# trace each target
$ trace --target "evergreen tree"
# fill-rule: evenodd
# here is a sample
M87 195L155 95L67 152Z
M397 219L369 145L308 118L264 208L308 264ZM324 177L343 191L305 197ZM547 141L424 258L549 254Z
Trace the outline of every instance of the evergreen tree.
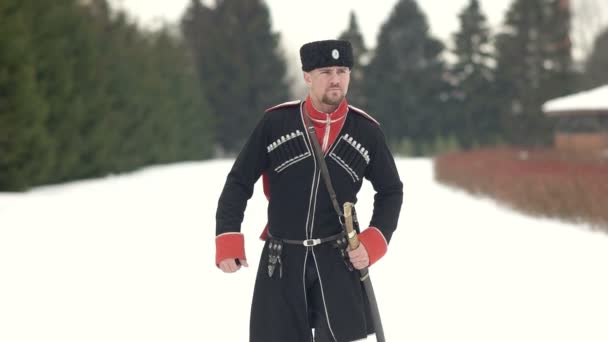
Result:
M569 94L576 90L576 80L578 76L574 71L572 53L572 45L570 37L571 27L571 19L570 0L545 0L544 5L544 11L548 18L541 28L541 49L543 57L543 71L541 79L541 101L544 102L551 99Z
M37 69L37 81L49 108L47 128L52 138L51 146L56 157L52 170L52 177L47 182L58 182L76 178L79 174L80 159L82 155L82 149L87 145L82 131L83 123L87 114L85 92L80 82L85 73L89 73L94 65L90 59L91 39L88 23L74 0L58 0L53 2L39 1L32 1L29 10L35 47L35 53Z
M348 101L355 105L363 108L367 107L367 103L363 87L364 83L364 68L368 51L365 45L364 39L360 31L356 15L353 11L350 12L349 27L338 37L340 39L349 41L352 45L354 57L354 66L351 72L350 83L348 93Z
M289 99L286 78L286 63L278 49L279 34L271 32L269 11L263 0L218 0L213 8L201 4L199 0L192 0L182 20L182 30L197 60L200 80L212 111L216 116L218 145L223 151L234 152L238 151L266 108Z
M112 13L105 0L80 1L60 0L52 3L29 0L7 0L0 3L0 190L22 190L32 186L127 171L152 164L210 157L213 129L191 56L182 41L167 30L156 32L142 32L121 13Z
M84 140L80 152L79 167L72 177L79 178L101 176L111 172L118 172L122 170L112 167L113 163L118 157L114 147L119 138L119 131L112 123L117 122L117 118L113 115L116 111L116 97L122 95L113 90L110 81L114 64L118 64L114 45L111 37L116 34L112 22L112 14L108 3L104 0L90 0L87 5L80 8L81 18L88 24L82 26L81 30L85 31L88 38L81 42L76 77L80 93L85 99L84 108L85 114L81 122L80 133Z
M374 54L366 71L366 91L369 101L369 110L379 119L390 142L395 146L404 138L412 141L416 154L422 154L425 145L433 143L440 134L445 124L444 116L449 88L444 78L445 66L441 56L444 47L441 42L430 36L426 18L414 0L399 0L386 22L382 26Z
M155 33L153 46L156 63L155 67L159 72L161 88L160 92L166 99L163 108L159 108L159 115L162 119L156 128L157 132L156 137L166 137L165 150L162 154L167 161L186 160L196 160L210 157L212 153L214 118L210 115L205 97L202 95L194 62L185 43L171 36L167 28ZM177 69L175 65L181 65Z
M211 140L213 136L213 127L208 109L195 72L193 60L182 40L165 28L157 32L142 32L133 24L128 21L124 13L111 13L105 0L95 0L88 8L89 18L94 24L98 34L95 53L96 69L105 71L95 75L95 90L91 94L89 111L94 113L87 125L94 127L88 156L93 163L89 172L100 174L129 171L146 165L185 160L203 159L211 155Z
M584 81L584 88L592 88L608 84L608 29L605 29L596 39L593 46L593 50L585 63Z
M492 67L494 59L491 53L490 34L485 15L482 12L478 0L470 0L469 4L460 14L460 31L454 35L454 54L457 60L452 67L452 76L455 87L453 108L450 112L455 114L451 127L461 146L465 148L470 148L476 144L487 144L496 141L499 131L499 109L497 104L494 83L494 74Z
M47 118L48 108L36 81L36 72L35 55L29 23L27 9L27 3L23 0L2 0L0 4L0 191L10 191L23 190L32 185L38 183L46 177L52 160L52 154L48 147L50 139L46 130L45 122Z
M567 94L572 91L574 80L572 69L571 48L569 37L570 14L567 0L537 0L533 1L515 0L508 11L504 29L497 39L497 78L504 101L502 106L503 110L501 119L508 141L515 144L534 145L548 144L551 136L551 126L549 120L542 114L541 104L552 98Z

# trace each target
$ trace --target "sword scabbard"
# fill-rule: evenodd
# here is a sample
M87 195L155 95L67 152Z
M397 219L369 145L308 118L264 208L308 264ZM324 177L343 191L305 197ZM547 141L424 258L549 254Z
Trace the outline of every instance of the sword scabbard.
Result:
M371 313L371 317L376 335L376 340L379 342L385 342L384 332L376 299L371 280L369 277L369 268L363 268L365 269L359 270L360 278L368 298ZM359 246L359 242L357 234L358 223L354 206L354 204L350 202L345 202L343 206L344 220L344 225L347 235L350 250L355 249Z

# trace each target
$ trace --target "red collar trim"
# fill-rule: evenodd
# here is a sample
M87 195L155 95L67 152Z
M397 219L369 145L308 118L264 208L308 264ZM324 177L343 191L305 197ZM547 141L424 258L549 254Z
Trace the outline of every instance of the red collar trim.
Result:
M305 101L305 107L306 111L311 119L316 123L326 123L328 116L330 117L332 122L340 121L345 116L348 111L348 104L345 97L343 100L335 111L331 113L327 113L319 111L315 108L309 94Z

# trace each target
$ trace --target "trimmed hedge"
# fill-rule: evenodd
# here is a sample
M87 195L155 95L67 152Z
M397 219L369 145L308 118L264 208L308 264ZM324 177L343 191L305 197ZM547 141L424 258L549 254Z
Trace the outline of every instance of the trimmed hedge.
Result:
M451 153L438 156L435 160L435 179L444 184L464 189L474 194L486 195L518 210L534 215L557 218L575 222L587 222L593 226L608 232L608 162L599 159L562 155L555 151L545 150L534 150L530 151L501 148Z

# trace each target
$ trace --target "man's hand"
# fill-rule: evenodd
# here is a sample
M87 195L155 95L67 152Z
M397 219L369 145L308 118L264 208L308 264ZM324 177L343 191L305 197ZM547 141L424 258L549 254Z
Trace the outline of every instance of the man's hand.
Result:
M228 273L233 273L237 271L242 267L240 266L248 267L248 264L246 260L242 259L238 259L239 263L238 265L235 258L230 258L228 259L224 259L220 261L219 266L219 267L223 272Z
M355 269L360 270L364 268L369 266L370 262L368 253L364 245L361 242L356 249L347 251L349 256L350 261Z

